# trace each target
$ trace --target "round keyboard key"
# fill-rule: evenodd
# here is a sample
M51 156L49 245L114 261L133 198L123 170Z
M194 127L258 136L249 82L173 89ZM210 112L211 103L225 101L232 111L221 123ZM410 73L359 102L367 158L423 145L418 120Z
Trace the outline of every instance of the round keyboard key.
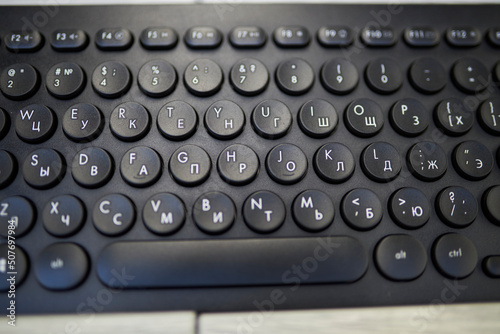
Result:
M290 95L300 95L306 93L312 86L314 82L314 71L309 63L302 59L298 58L294 58L280 63L276 70L276 82L279 88L284 92Z
M0 261L4 266L0 272L0 291L6 291L10 290L14 291L22 284L28 272L29 266L29 261L25 253L20 246L16 245L11 245L6 243L4 244L0 244ZM15 264L9 264L9 256L13 251L15 255ZM14 276L16 280L11 280L12 276Z
M473 273L478 261L478 254L474 245L468 238L460 234L450 233L451 234L446 234L437 239L433 246L432 253L435 264L439 271L446 276L457 279L462 279Z
M361 161L361 167L367 176L377 182L387 182L396 178L401 171L402 165L399 153L392 145L384 142L376 142L366 147L362 154Z
M4 150L0 150L0 189L5 187L10 184L14 178L17 172L17 162L14 156L8 152Z
M497 151L496 157L497 163L500 167L500 147Z
M484 101L481 105L478 111L479 120L484 129L490 133L499 136L500 134L500 98L491 98Z
M95 203L92 216L94 225L97 230L103 234L109 236L118 236L128 231L134 223L135 219L135 208L132 202L125 196L118 194L109 194L111 195L106 195L101 198Z
M20 109L15 122L16 132L20 139L29 143L40 143L51 137L56 127L57 119L52 111L46 106L38 104L33 104Z
M395 103L391 109L390 114L390 120L393 127L397 132L405 136L412 137L422 134L428 127L430 119L428 110L417 100L410 98L405 98Z
M409 150L407 156L407 165L410 172L418 178L424 181L433 181L439 179L446 173L448 162L447 156L440 146L433 142L421 142L412 146Z
M339 183L347 181L352 175L355 169L356 164L352 153L349 148L339 143L328 143L319 148L314 155L314 168L319 177L325 181L331 183Z
M382 205L377 195L370 190L358 188L353 190L346 194L342 200L341 211L342 216L346 223L353 228L359 230L368 230L373 228L380 223L383 215L383 210Z
M61 195L53 198L45 205L42 215L43 223L46 230L53 235L59 237L67 237L73 235L83 226L86 216L86 211L84 206L79 199L71 195Z
M486 274L493 278L500 278L500 256L489 256L484 259L483 264L483 269Z
M449 226L457 228L462 228L472 224L476 217L478 212L478 204L474 195L464 188L457 186L452 186L441 191L436 198L436 210L441 219Z
M210 192L199 197L194 204L192 213L193 219L198 227L203 231L209 234L220 234L228 230L232 225L236 217L236 209L232 200L226 195L220 192Z
M316 190L306 190L297 196L294 200L292 207L293 218L298 226L307 231L314 232L318 232L323 230L330 226L333 221L335 214L334 204L328 195L323 192Z
M2 139L6 134L9 130L10 126L10 119L8 115L6 114L4 110L0 108L0 139Z
M495 82L497 85L500 84L500 62L496 63L494 70L494 76Z
M146 187L156 182L161 176L163 166L162 161L157 152L150 148L145 146L138 146L127 151L123 156L120 167L121 174L124 180L129 184L135 187Z
M40 83L38 72L31 65L24 63L18 63L6 67L0 75L0 89L6 97L15 100L21 100L26 99L34 94L38 90Z
M35 274L41 285L50 290L68 290L74 288L83 282L87 275L90 267L88 255L79 245L72 243L57 243L49 246L42 250L35 262L34 267Z
M245 115L242 109L234 102L226 100L218 101L212 104L207 110L204 117L205 125L209 134L218 139L226 140L237 137L243 130L245 122Z
M326 62L322 67L320 72L322 85L330 92L336 94L346 94L351 92L358 85L359 79L358 71L354 64L347 60L342 58L336 58Z
M46 78L46 87L50 94L59 99L70 99L80 94L84 88L86 79L85 74L78 64L67 62L55 64L48 72Z
M57 151L50 149L37 149L29 154L25 160L22 167L22 171L24 179L29 185L35 188L43 189L52 187L59 183L64 177L66 170L66 163L64 159Z
M219 174L222 179L229 184L234 185L244 185L253 181L259 172L260 164L258 156L252 149L247 146L239 144L234 144L224 149L218 157L217 165Z
M285 135L291 127L292 121L292 116L287 106L282 102L275 100L267 100L258 104L252 112L251 121L253 127L256 133L260 135L261 137L269 139L276 139Z
M20 196L13 196L11 197L5 198L0 201L0 234L4 237L11 235L17 238L22 236L30 230L36 219L36 209L30 201ZM12 229L15 233L9 232Z
M420 190L413 188L402 188L393 193L389 202L389 212L396 223L400 226L407 229L414 229L419 228L426 224L430 217L432 207L427 198Z
M264 91L268 84L269 80L269 74L265 65L261 62L252 58L245 58L238 61L231 69L230 76L231 84L235 91L243 95L250 96L256 95Z
M482 206L485 214L491 222L495 224L500 226L500 186L498 185L490 188L484 193L482 200Z
M93 105L86 103L80 103L70 107L64 114L62 124L63 130L67 137L74 141L79 142L91 141L98 137L102 131L104 126L104 118L100 111Z
M482 91L487 88L490 82L490 72L482 62L474 58L467 57L459 60L454 64L452 71L452 78L457 87L467 93L473 94Z
M380 272L388 278L397 281L408 281L413 280L420 276L426 268L427 260L426 250L420 241L409 235L391 235L381 240L376 247L375 252L375 262Z
M370 137L380 132L384 124L384 115L380 106L372 100L365 98L361 98L352 102L348 107L344 114L345 122L346 126L350 132L357 136L364 137Z
M426 58L420 58L413 62L409 70L409 79L414 88L423 93L428 94L435 94L445 87L448 79L447 74L441 63L433 58L424 57Z
M147 228L155 234L164 235L172 234L179 230L185 222L186 216L186 210L183 202L175 195L168 193L160 193L149 198L145 203L142 214L143 221Z
M116 107L110 115L110 128L113 134L118 138L125 141L135 141L140 139L146 135L150 127L151 118L149 112L141 105L135 102L125 102Z
M298 123L302 131L310 137L319 138L325 138L332 134L338 123L338 114L334 107L327 101L320 99L314 99L303 104L297 115Z
M453 152L453 156L452 160L455 167L460 174L464 177L471 180L479 180L488 176L493 169L494 161L493 156L487 147L480 143L475 141L467 141L458 145Z
M215 94L221 88L223 80L223 72L219 65L210 59L197 59L189 64L186 68L184 74L184 82L187 89L193 94L199 96L209 96Z
M92 75L92 86L97 93L106 98L116 98L125 94L128 90L131 84L132 78L129 70L123 63L116 61L107 61L97 66Z
M163 60L154 60L148 62L142 66L138 74L137 80L140 88L146 95L153 97L162 97L171 93L175 88L177 81L177 74L173 66L169 63Z
M434 117L436 124L442 131L451 136L458 136L463 135L471 129L474 122L473 112L465 105L463 104L461 100L454 98L450 98L440 102L434 112Z
M291 144L281 144L274 147L268 154L266 158L266 168L269 175L276 182L283 184L293 184L299 182L306 174L308 167L307 157L299 147Z
M182 101L173 101L164 105L159 111L157 119L157 125L159 130L162 135L171 140L183 140L188 138L194 134L197 128L198 122L198 117L197 113L192 106Z
M386 58L380 58L370 62L367 67L365 73L367 83L369 87L377 93L388 94L395 92L400 88L403 82L403 74L398 64L393 60Z
M72 168L72 175L74 180L80 185L87 188L97 188L107 183L112 176L114 171L114 165L113 160L109 154L103 149L95 147L88 147L78 152L73 159Z
M286 209L284 203L278 195L268 191L259 191L250 195L245 201L243 208L243 218L248 227L259 233L269 233L279 229L285 220L286 214Z
M210 157L204 149L194 145L185 145L176 150L172 155L169 161L169 168L173 178L178 183L185 186L195 186L201 184L209 177L212 165Z

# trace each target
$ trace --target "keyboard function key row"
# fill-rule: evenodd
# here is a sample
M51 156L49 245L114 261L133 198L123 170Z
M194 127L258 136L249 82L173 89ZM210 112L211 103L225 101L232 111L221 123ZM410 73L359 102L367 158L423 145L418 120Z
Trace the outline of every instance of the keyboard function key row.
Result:
M166 50L174 48L177 44L179 39L177 33L172 27L148 27L142 31L139 38L141 44L144 48L154 50ZM134 40L132 33L128 29L118 27L100 29L95 36L95 43L98 48L104 51L126 50L131 46ZM81 51L89 45L89 39L87 33L80 29L58 29L51 33L51 47L57 51ZM195 49L209 49L216 48L222 43L223 35L217 28L208 26L199 26L188 29L184 36L184 41L188 47ZM232 29L228 34L229 41L235 48L258 48L264 46L267 40L267 34L262 28L255 26L239 26ZM4 37L7 49L12 52L34 52L40 49L44 43L43 35L38 31L13 31ZM273 33L273 39L277 46L287 48L295 48L306 47L311 41L310 33L305 27L297 26L282 26L275 29ZM320 27L317 32L318 43L325 47L348 47L354 42L354 32L349 27L341 25ZM483 34L476 27L449 27L444 33L446 41L453 47L475 47L481 43ZM440 43L440 33L433 27L422 26L420 27L409 27L404 30L403 35L404 40L410 47L433 47ZM391 27L377 28L364 27L360 32L360 39L367 47L390 47L397 43L397 35ZM491 45L500 47L500 27L493 27L485 33Z

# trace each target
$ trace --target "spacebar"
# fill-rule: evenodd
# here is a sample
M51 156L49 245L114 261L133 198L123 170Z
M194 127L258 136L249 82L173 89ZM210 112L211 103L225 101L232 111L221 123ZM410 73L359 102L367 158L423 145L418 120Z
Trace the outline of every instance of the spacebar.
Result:
M353 237L323 237L317 238L251 239L232 240L116 242L106 247L99 256L97 268L99 279L108 287L131 288L158 288L183 287L269 285L352 282L361 278L367 269L368 261L367 253L363 245Z

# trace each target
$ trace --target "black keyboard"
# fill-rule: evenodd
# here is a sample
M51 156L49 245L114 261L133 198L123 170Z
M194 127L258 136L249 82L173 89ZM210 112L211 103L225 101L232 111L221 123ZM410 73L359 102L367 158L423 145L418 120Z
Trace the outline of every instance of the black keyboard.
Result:
M500 301L500 29L497 6L415 6L265 5L216 4L173 6L2 7L0 29L0 304L20 314L177 310L217 311L290 309L490 301Z

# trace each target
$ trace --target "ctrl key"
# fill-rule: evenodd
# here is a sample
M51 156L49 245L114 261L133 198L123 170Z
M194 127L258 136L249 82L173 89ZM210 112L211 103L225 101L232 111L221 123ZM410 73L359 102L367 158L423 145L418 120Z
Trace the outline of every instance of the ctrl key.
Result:
M438 269L447 277L460 279L469 276L474 270L477 264L478 256L475 246L469 239L462 235L453 233L446 234L438 238L433 247L433 259Z
M41 285L51 290L66 290L74 288L82 282L87 275L89 267L89 261L86 252L78 245L71 243L56 243L45 248L40 254L35 264L34 269L37 278Z

